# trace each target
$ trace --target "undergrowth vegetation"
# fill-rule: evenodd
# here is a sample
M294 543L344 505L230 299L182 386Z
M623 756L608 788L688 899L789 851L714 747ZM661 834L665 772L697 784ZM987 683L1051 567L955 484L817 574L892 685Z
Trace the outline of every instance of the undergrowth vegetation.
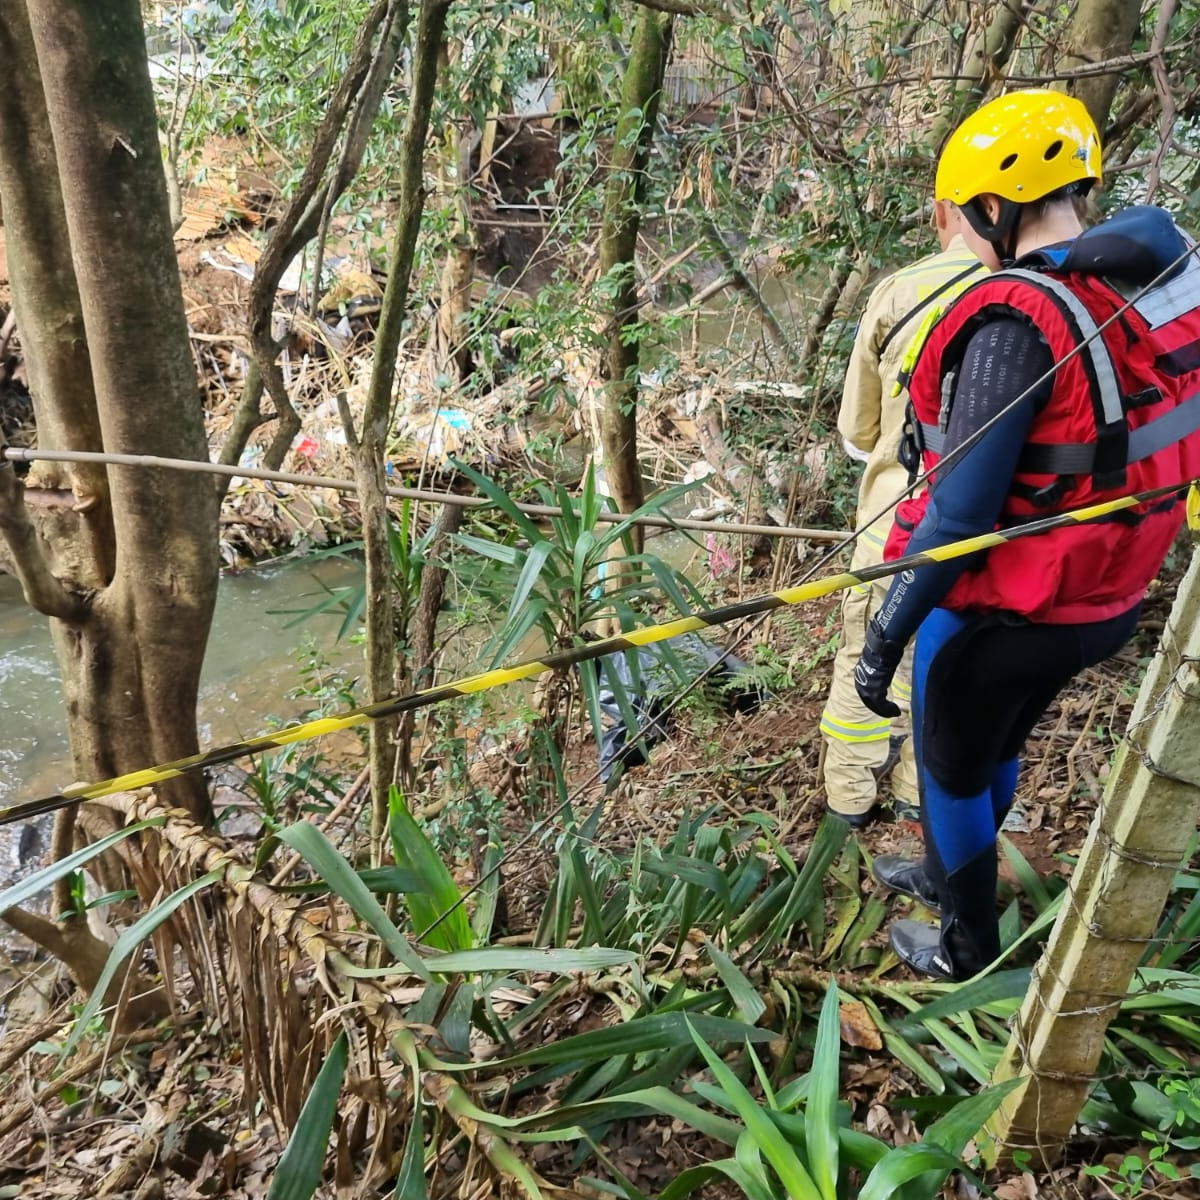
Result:
M836 401L862 295L882 271L928 251L926 195L940 134L997 79L1049 81L1075 54L1077 5L1043 8L988 2L885 6L831 2L527 3L217 0L147 9L168 185L183 208L156 279L186 265L178 357L202 364L205 408L187 417L226 466L285 460L324 493L332 473L356 474L359 492L283 504L273 483L226 494L225 562L284 543L361 566L363 575L287 606L293 627L333 615L339 636L369 647L363 675L335 673L306 643L292 700L346 739L304 740L255 757L213 814L136 792L48 804L66 811L50 864L0 892L0 915L54 895L40 943L76 972L69 986L30 964L35 1016L0 1053L0 1197L90 1193L146 1199L202 1196L422 1200L487 1197L829 1200L1200 1194L1200 873L1192 844L1128 991L1088 1005L1113 1015L1063 1167L989 1139L988 1122L1017 1084L994 1082L1047 934L1072 903L1067 885L1164 615L1153 609L1132 658L1088 675L1036 733L1017 808L1031 823L1002 840L1001 960L979 978L953 986L908 977L886 945L885 923L912 906L873 884L872 854L921 848L900 824L859 836L824 812L815 728L839 634L834 606L823 602L649 648L638 645L534 676L523 664L782 588L825 571L855 513L859 469L841 452ZM1197 212L1195 2L1148 6L1121 59L1101 207L1150 197L1186 218ZM98 635L83 669L152 659L139 623L179 579L145 581L134 571L129 618ZM86 531L25 575L77 622L112 605L49 586L59 562L148 550ZM824 527L771 541L716 526L642 540L638 518L674 519L703 504L702 518ZM648 11L659 24L662 75L647 107L621 99ZM483 504L452 520L420 491L387 508L386 483L471 491ZM115 762L196 744L192 710L163 738L139 730ZM154 400L112 385L96 441ZM651 498L624 515L605 493L623 464ZM633 417L625 464L603 445L605 420ZM113 1126L128 1137L110 1157L72 1142ZM632 250L608 269L602 248L636 217ZM453 681L433 706L366 710ZM255 720L286 741L276 697L264 697ZM175 627L168 602L160 628L197 647L209 626ZM61 484L54 521L93 512ZM63 951L65 930L87 930L93 957ZM196 780L188 758L154 775L158 783ZM88 336L102 324L105 277L91 294ZM619 154L645 138L643 163L615 171ZM81 425L73 408L44 423L48 435ZM38 54L11 67L13 79L36 79ZM94 718L130 738L123 710ZM118 134L111 155L145 165ZM1073 86L1104 73L1072 66Z

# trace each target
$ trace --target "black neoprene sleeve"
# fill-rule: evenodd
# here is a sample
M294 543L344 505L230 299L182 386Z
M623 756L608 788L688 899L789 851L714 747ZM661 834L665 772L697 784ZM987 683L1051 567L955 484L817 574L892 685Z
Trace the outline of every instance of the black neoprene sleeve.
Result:
M971 337L962 360L949 417L943 459L949 459L946 470L934 472L928 507L908 546L908 553L916 553L995 529L1034 416L1050 397L1052 380L1041 381L1054 364L1048 346L1031 325L1015 317L990 321ZM895 578L878 619L889 641L907 642L933 607L939 604L967 566L967 559L953 559ZM958 460L951 457L957 447L998 416L995 424Z

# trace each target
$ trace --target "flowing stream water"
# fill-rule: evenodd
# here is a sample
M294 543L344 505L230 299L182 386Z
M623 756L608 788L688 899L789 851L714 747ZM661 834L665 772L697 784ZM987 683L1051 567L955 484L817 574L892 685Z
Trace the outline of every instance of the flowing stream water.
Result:
M301 698L289 699L287 693L298 686L306 639L331 667L353 677L360 672L361 648L347 640L337 641L341 615L320 615L289 627L295 616L284 611L312 607L323 594L321 583L332 587L357 582L362 570L343 559L284 561L222 576L202 679L199 712L201 747L207 748L267 731L271 719L292 720L313 704ZM0 807L57 791L73 783L60 678L46 619L25 604L15 578L0 575Z
M283 560L223 575L203 673L199 709L201 749L206 749L267 731L273 721L294 720L313 703L286 695L299 684L303 655L298 648L310 637L317 654L351 678L361 673L361 647L336 638L342 614L316 616L297 626L290 611L310 607L324 594L321 587L359 582L362 569L343 559ZM0 573L0 807L50 794L73 783L59 673L46 619L26 605L16 580ZM739 321L758 327L755 316L734 318L722 298L706 309L698 339L706 345L722 344ZM674 566L684 567L703 543L703 535L670 534L654 538L648 549ZM769 278L763 284L773 307L790 320L794 317L795 286ZM11 855L16 856L18 841L0 827L0 882L4 879ZM678 507L682 514L696 501L687 500ZM527 653L538 653L531 642Z

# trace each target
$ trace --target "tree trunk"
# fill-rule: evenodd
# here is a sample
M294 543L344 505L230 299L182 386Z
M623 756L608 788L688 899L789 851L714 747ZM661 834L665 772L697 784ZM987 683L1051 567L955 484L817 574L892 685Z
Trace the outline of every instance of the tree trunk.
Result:
M95 6L80 0L14 0L0 8L0 53L8 68L0 96L0 188L7 199L6 234L14 296L29 373L40 446L204 458L207 448L171 233L138 0ZM216 493L205 477L123 468L34 472L26 488L7 464L0 469L0 528L29 602L49 617L62 673L75 778L97 780L197 752L195 701L219 570ZM4 916L63 959L82 987L91 990L109 950L80 919L52 923L12 909ZM162 786L163 800L202 815L209 807L204 779L192 774ZM61 813L54 840L56 856L70 851L75 838L74 809ZM65 881L55 897L64 911Z
M1057 1165L1093 1083L1105 1045L1106 1032L1153 942L1178 871L1186 868L1200 814L1200 743L1195 734L1200 712L1200 554L1196 554L1180 586L1158 650L1144 678L1101 802L1070 880L1070 889L1013 1026L1009 1042L995 1073L996 1080L1022 1079L988 1124L994 1137L986 1156L1011 1162L1015 1154L1032 1152L1034 1170Z
M39 448L96 451L102 446L91 367L41 79L24 3L0 6L0 61L28 67L10 71L0 94L0 189L5 197L5 220L13 298L34 405ZM39 531L55 549L53 567L59 579L81 589L103 587L111 580L116 551L106 475L102 466L36 464L27 480L26 499L34 506ZM74 493L74 504L54 503L66 487Z
M159 152L157 123L138 0L115 0L100 6L85 0L36 0L27 7L40 72L95 390L94 410L75 389L66 399L56 391L38 397L38 419L55 431L78 422L110 452L207 459L201 400L191 355ZM218 580L217 498L210 480L200 474L116 467L109 469L111 527L117 550L107 585L88 595L81 614L51 623L62 668L75 769L79 777L97 779L197 752L196 695ZM59 202L50 171L32 179L32 156L14 150L7 138L0 145L5 192L49 187L40 205L43 222ZM192 774L163 785L164 799L199 814L208 811L204 779ZM27 228L9 226L9 243L26 263L33 263ZM27 58L9 69L9 82L35 70ZM52 547L68 541L62 529L51 531ZM23 294L18 311L32 309L36 300ZM47 350L34 344L33 353L45 363Z
M937 153L946 135L982 101L992 80L1001 72L1011 56L1029 6L1025 0L1001 0L985 19L985 24L972 41L967 51L961 71L961 80L955 87L939 118L931 122L924 140L927 147Z
M390 423L396 364L424 202L424 154L440 57L451 0L428 0L421 8L414 54L412 90L400 148L401 169L395 233L389 259L388 281L375 343L374 364L355 460L363 524L367 589L366 618L369 701L381 700L391 693L396 672L396 650L393 619L394 598L389 541L389 522L384 485L386 442ZM386 834L388 791L396 773L396 718L372 721L370 759L372 770L372 857L377 860ZM349 426L348 413L343 411L344 422Z
M1067 52L1057 65L1061 68L1079 67L1100 62L1129 53L1139 26L1141 11L1141 0L1079 0L1066 34ZM1100 130L1105 128L1110 108L1120 82L1120 73L1115 71L1108 74L1074 79L1065 89L1083 102Z
M441 280L441 295L437 315L435 340L436 350L435 366L438 372L450 376L455 385L461 385L469 376L471 369L471 352L467 340L467 324L472 310L472 289L477 252L474 239L465 232L455 237L446 257Z
M281 345L276 341L272 325L276 293L286 268L322 227L323 220L356 173L365 150L371 124L378 111L401 50L409 18L408 4L402 0L376 0L359 28L346 69L327 105L304 171L255 268L250 294L249 330L255 368L247 372L242 398L220 460L230 464L238 462L247 440L257 427L275 418L278 424L262 460L270 468L280 467L302 425L288 394L278 358ZM344 148L330 180L322 182L342 134ZM276 409L273 418L263 415L260 404L265 391ZM224 495L227 483L217 489Z
M637 453L637 373L639 357L637 332L638 314L635 255L648 163L671 39L673 16L642 8L638 11L631 54L626 69L603 212L600 252L600 277L613 292L605 334L607 343L601 367L606 384L599 419L605 469L611 493L621 511L632 512L643 503L644 493ZM639 527L634 536L640 550L642 535Z

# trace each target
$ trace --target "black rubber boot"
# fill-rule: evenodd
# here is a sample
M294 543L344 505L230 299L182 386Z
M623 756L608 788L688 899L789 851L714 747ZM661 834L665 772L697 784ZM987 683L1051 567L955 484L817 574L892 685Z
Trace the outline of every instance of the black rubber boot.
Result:
M908 920L895 922L890 931L891 944L898 956L915 971L943 979L964 980L976 975L999 957L1000 949L996 903L997 867L995 846L991 845L946 878L944 887L939 889L943 908L941 930Z
M883 809L881 805L876 803L867 811L859 813L844 813L834 809L826 803L825 811L850 825L855 831L863 831L876 822L883 814Z
M875 858L872 868L873 875L877 882L889 890L913 898L936 914L941 914L941 905L936 885L926 870L925 860L915 860L896 855L881 855Z
M889 938L892 948L900 959L913 971L939 979L954 980L954 967L942 950L942 933L938 927L910 919L902 919L893 922L889 929Z

